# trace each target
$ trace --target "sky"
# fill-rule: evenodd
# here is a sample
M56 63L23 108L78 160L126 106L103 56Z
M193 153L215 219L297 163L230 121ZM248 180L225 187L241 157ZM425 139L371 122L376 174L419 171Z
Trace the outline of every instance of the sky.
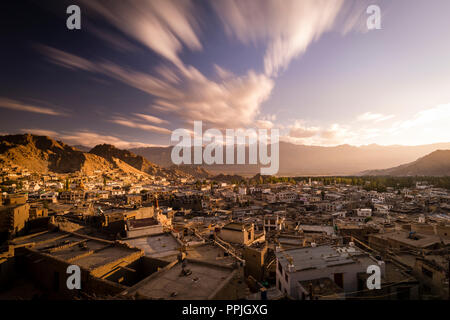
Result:
M93 146L100 143L110 143L122 148L169 145L172 131L179 128L193 129L193 122L202 120L205 129L276 128L280 130L281 140L293 143L319 146L352 145L416 145L450 141L450 25L448 0L282 0L224 0L204 1L196 0L64 1L4 0L0 5L0 134L33 133L53 137L73 145ZM66 28L67 8L72 3L81 8L81 30L70 30ZM369 5L377 5L381 10L381 29L368 30L366 22L370 15L366 11Z

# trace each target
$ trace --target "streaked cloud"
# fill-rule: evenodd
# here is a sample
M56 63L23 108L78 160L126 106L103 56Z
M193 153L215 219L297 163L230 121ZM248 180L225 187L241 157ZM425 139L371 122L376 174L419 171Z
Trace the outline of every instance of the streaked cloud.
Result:
M270 76L275 75L289 65L290 61L306 51L309 45L332 27L335 19L343 4L344 0L300 0L247 0L243 1L235 0L217 0L212 2L213 7L220 18L228 35L233 36L243 43L252 44L264 43L266 47L264 61L265 73Z
M357 117L358 122L359 121L368 121L379 122L391 119L395 116L393 115L386 115L378 113L367 112Z
M55 131L51 130L47 130L43 129L31 128L33 129L21 129L21 132L26 133L42 136L47 136L53 138L59 137L58 136L59 134Z
M153 132L163 134L171 134L172 132L171 130L164 128L152 125L140 123L141 122L136 121L136 119L131 119L123 117L114 117L113 119L109 120L110 122L124 126L137 129Z
M308 138L312 137L319 133L320 129L320 128L312 126L310 127L306 126L304 121L296 120L294 124L290 128L290 133L289 135L294 138L302 138L300 139Z
M202 46L196 32L199 28L196 18L196 13L193 4L190 0L160 0L144 1L140 0L120 1L96 1L84 0L83 3L99 15L108 21L120 30L143 44L152 50L181 68L183 64L178 56L184 45L193 50L200 50Z
M2 97L0 97L0 108L4 108L13 110L18 111L28 112L42 114L54 116L65 116L66 114L65 113L55 109L51 108L34 105L23 102Z
M99 144L111 144L121 149L126 149L142 147L147 147L162 146L164 145L157 145L125 140L115 136L109 135L104 135L94 132L86 130L76 131L78 132L70 131L62 131L60 132L49 130L32 128L24 129L19 130L24 133L29 133L37 135L47 136L55 139L60 140L65 143L71 145L81 145L89 147L93 147Z
M168 121L161 119L157 117L145 114L138 113L134 113L134 115L143 119L151 123L160 124L167 124L168 122Z
M223 127L235 127L251 125L258 114L261 103L269 97L274 85L273 80L263 74L258 74L251 70L242 76L236 76L216 82L207 78L197 69L191 66L172 71L178 78L182 79L181 83L168 80L145 73L120 66L111 62L91 62L81 57L49 47L41 46L40 51L47 56L52 63L71 69L76 68L86 71L103 74L143 91L157 98L153 107L157 110L175 115L189 123L197 120L201 120L208 124Z

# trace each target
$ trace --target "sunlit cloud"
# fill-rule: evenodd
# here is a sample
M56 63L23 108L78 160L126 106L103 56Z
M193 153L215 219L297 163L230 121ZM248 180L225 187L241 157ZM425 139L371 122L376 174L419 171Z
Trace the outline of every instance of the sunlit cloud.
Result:
M357 117L358 122L359 121L368 121L379 122L388 120L393 118L395 116L393 115L386 115L378 113L367 112Z
M167 124L168 122L168 121L161 119L157 117L145 114L138 113L134 113L134 115L143 119L151 123L160 124Z
M194 67L190 66L185 68L181 71L176 71L176 75L184 81L179 84L156 77L150 74L122 67L110 62L91 62L85 59L57 49L41 46L40 50L52 62L66 68L77 68L82 70L106 75L152 95L157 98L154 108L160 111L175 114L188 123L198 120L223 128L228 127L237 127L250 125L258 114L261 103L269 98L274 85L274 81L264 75L249 71L245 76L237 76L218 82L208 79Z
M56 131L43 129L31 128L27 129L21 129L21 132L26 133L42 136L47 136L53 138L59 137L57 136L59 135Z
M113 123L132 128L148 131L163 134L171 134L172 132L171 130L153 125L145 124L138 122L134 119L129 119L122 117L116 117L108 121Z
M211 3L220 18L228 35L233 36L245 44L257 44L262 42L266 44L266 50L264 58L265 73L270 76L275 75L289 65L290 61L306 51L309 45L332 27L335 19L343 4L343 0L330 1L326 0L282 0L248 0L244 1L232 0L218 0Z
M0 97L0 108L4 108L13 110L18 111L28 112L41 114L55 116L65 116L66 114L60 111L51 108L34 105L33 105L19 101L6 98L2 97Z
M178 55L183 48L183 44L192 50L200 50L202 46L196 32L199 28L196 19L196 13L192 2L188 0L155 0L149 1L133 0L124 2L122 1L101 1L103 2L85 0L83 3L95 12L122 31L181 68L183 64Z
M413 144L430 143L438 141L445 142L450 140L450 131L448 127L450 120L450 103L446 104L443 104L417 112L410 118L393 123L390 127L386 129L386 133L389 134L390 140L399 143L412 145Z
M142 147L147 147L164 146L162 145L158 145L132 141L128 141L115 136L109 135L104 135L90 131L63 131L59 132L55 131L42 129L25 128L20 130L21 132L34 134L36 135L47 136L54 139L60 140L70 145L82 145L88 147L93 147L100 144L111 144L117 147L117 148L126 149Z

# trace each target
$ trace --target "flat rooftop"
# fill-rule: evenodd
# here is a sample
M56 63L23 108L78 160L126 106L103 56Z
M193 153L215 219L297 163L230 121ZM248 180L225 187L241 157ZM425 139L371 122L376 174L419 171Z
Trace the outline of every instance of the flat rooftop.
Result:
M426 248L435 244L438 243L444 242L445 245L450 244L450 240L441 238L436 235L432 235L421 233L413 234L419 238L417 240L409 238L409 231L395 231L394 232L390 232L382 234L378 234L370 235L369 237L377 238L385 240L394 240L402 243L408 246L420 248Z
M25 238L12 242L16 245L26 245L32 248L32 250L49 255L58 259L73 263L92 271L107 264L115 261L119 261L140 252L140 249L135 248L131 248L126 245L94 238L59 231L57 232L50 232L40 233L35 236Z
M186 268L192 272L189 276L181 276L182 268L180 262L169 269L153 275L143 280L139 283L125 292L129 295L137 294L145 297L151 299L178 300L207 300L221 285L225 284L228 279L232 274L234 270L230 268L188 261Z
M198 246L192 247L188 247L187 254L187 258L202 261L208 262L213 264L217 264L225 266L231 266L237 261L234 257L228 254L221 248L215 245L211 244L205 244Z
M286 269L290 263L288 257L291 259L294 266L294 271L300 271L310 269L321 268L325 268L340 265L355 263L357 255L358 256L368 255L356 247L342 247L327 245L322 246L302 248L285 250L281 252L275 252L276 256L282 267Z
M181 246L172 234L168 233L164 233L162 234L154 235L138 238L125 240L126 243L133 247L136 247L143 250L146 256L157 258L161 258L178 254Z

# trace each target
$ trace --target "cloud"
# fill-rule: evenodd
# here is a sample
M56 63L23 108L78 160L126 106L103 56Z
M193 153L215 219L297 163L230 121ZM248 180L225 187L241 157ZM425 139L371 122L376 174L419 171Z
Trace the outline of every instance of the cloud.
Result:
M20 131L24 133L29 133L33 134L38 135L48 136L54 139L60 140L70 145L81 145L89 147L93 147L99 144L111 144L121 149L126 149L133 148L144 147L163 146L161 145L156 145L139 142L129 141L113 136L109 135L104 135L97 133L89 131L80 131L76 132L72 131L65 131L59 132L50 130L38 129L21 129Z
M138 122L134 119L129 119L122 117L116 117L108 121L124 126L139 129L152 132L164 134L171 134L172 132L171 130L164 128L152 125L144 124Z
M274 123L272 121L268 120L256 120L256 122L255 123L257 128L268 129L270 129L274 127Z
M288 133L282 137L282 140L296 144L323 146L331 146L355 142L355 138L357 138L357 134L351 130L350 126L334 123L327 127L313 126L308 126L304 120L295 120L294 124L288 127Z
M450 119L450 103L442 104L417 112L408 119L397 121L385 129L385 132L389 139L389 141L402 144L414 145L428 143L433 143L437 141L447 142L450 141L450 131L448 127Z
M304 121L300 120L296 120L294 124L288 128L290 129L289 136L295 138L309 138L315 136L320 130L320 128L316 127L310 127L306 126Z
M286 69L292 59L305 52L309 45L332 27L333 23L343 4L344 0L304 0L300 1L296 0L249 0L242 1L236 0L217 0L212 2L212 6L221 20L229 36L233 36L245 44L256 44L263 42L267 44L264 60L265 71L268 76L276 75L281 70Z
M205 123L223 128L245 126L250 125L258 114L260 105L264 101L269 97L274 85L274 81L263 74L258 74L251 70L242 76L236 76L216 82L207 78L198 70L191 66L172 71L174 75L181 80L180 82L168 80L145 73L120 66L108 61L91 62L81 57L49 47L40 46L40 50L52 63L71 69L76 68L86 71L103 74L149 94L157 98L153 107L157 110L174 114L189 123L200 119Z
M88 25L87 30L88 30L94 34L94 35L108 43L111 47L122 52L134 52L139 51L139 48L122 37L121 37L116 34L109 32L108 32L93 25Z
M33 105L28 104L23 102L9 99L8 98L0 97L0 108L4 108L19 111L29 112L55 116L65 116L66 114L60 111L50 108Z
M50 47L40 46L39 50L52 62L66 68L79 70L107 76L144 92L154 97L153 111L163 112L190 124L194 121L201 120L208 126L217 128L258 127L271 128L275 126L274 119L258 118L261 104L269 98L274 87L274 80L279 71L287 68L292 59L305 52L309 45L332 27L343 5L344 0L329 1L325 0L285 0L281 3L277 0L217 0L210 3L220 19L227 33L247 45L263 43L265 47L264 62L264 70L260 73L250 70L237 75L214 63L216 80L210 79L193 66L186 65L179 56L185 46L191 50L202 50L203 46L200 41L201 8L194 2L187 0L165 0L139 1L135 0L125 3L114 1L95 2L91 1L82 1L95 13L127 35L133 38L165 59L163 63L155 67L152 73L143 72L102 59L90 60ZM112 119L116 124L162 133L165 129L146 124L131 122L125 118ZM106 37L96 29L93 33L110 43L119 40ZM141 112L134 115L151 123L161 124L150 118L145 119Z
M143 114L138 113L134 113L134 115L143 119L151 123L162 124L166 124L169 122L167 121L154 116Z
M144 1L140 0L122 1L105 1L101 2L86 0L82 2L99 15L108 21L123 32L134 38L155 52L178 66L183 65L178 55L183 48L183 44L192 50L200 50L202 46L196 32L198 29L198 24L196 20L196 11L191 1L187 0L160 0Z
M21 129L21 132L33 134L43 136L53 137L52 138L58 137L58 133L56 131L41 129Z
M99 144L111 144L121 149L125 149L141 147L149 147L154 145L138 142L128 141L114 136L108 135L102 135L94 132L86 131L82 131L80 132L75 132L61 133L59 137L63 142L74 145L79 144L90 147L93 147Z
M450 103L435 106L418 112L393 123L384 120L393 118L393 115L386 115L367 112L356 117L357 121L350 121L347 123L338 123L332 124L327 127L322 127L308 126L304 120L296 120L294 124L288 127L290 130L281 138L285 141L297 144L315 145L322 146L330 146L343 144L360 145L375 143L382 145L391 145L395 144L406 145L415 145L436 143L437 141L446 142L450 142L450 130L448 130L448 125L450 118Z
M378 113L376 113L366 112L366 113L359 115L357 118L358 121L368 121L379 122L388 120L394 117L394 115L386 115Z

